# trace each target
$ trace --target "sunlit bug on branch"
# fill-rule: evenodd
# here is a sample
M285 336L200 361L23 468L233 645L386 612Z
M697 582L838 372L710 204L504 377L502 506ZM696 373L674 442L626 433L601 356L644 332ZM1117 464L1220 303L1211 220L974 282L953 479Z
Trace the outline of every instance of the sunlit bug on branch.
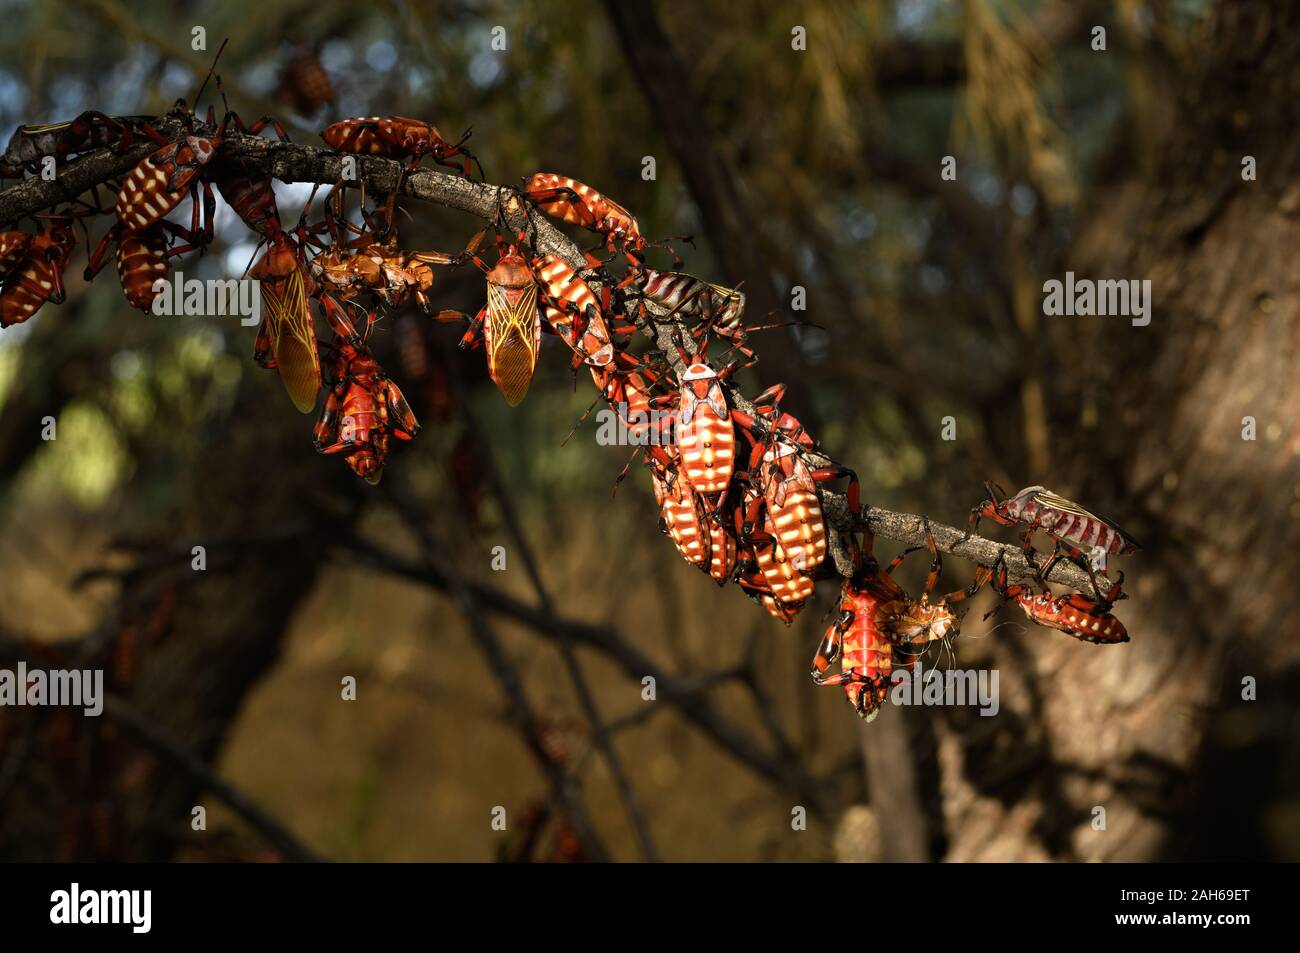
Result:
M1083 641L1107 644L1128 642L1130 638L1124 624L1109 612L1115 602L1124 597L1121 587L1123 575L1112 585L1104 598L1092 599L1077 592L1055 597L1044 583L1038 589L1026 584L1008 585L1008 574L1004 559L1000 558L993 571L992 586L1005 600L1015 602L1030 621L1045 627L1056 629ZM1046 578L1056 560L1062 558L1058 553L1048 560L1039 577Z
M1032 545L1032 535L1040 529L1057 540L1053 556L1064 548L1069 560L1084 569L1091 577L1094 590L1098 587L1096 572L1104 573L1108 555L1131 553L1139 549L1138 543L1115 523L1091 513L1078 504L1057 495L1040 486L1027 487L1008 499L993 483L985 483L989 498L972 509L968 521L967 535L972 535L978 527L981 518L989 518L1002 525L1027 524L1028 528L1021 536L1025 557L1032 567L1037 565L1037 555Z
M436 163L458 169L469 178L471 161L477 166L478 161L463 145L470 135L468 129L457 143L449 143L432 123L404 117L360 117L339 121L329 126L320 134L326 143L338 151L410 160L405 171L413 171L425 155L431 157ZM483 177L481 166L478 173Z
M645 238L635 217L623 206L584 183L567 176L538 172L523 181L522 192L529 201L550 216L579 226L601 235L606 248L612 252L621 250L633 267L623 284L632 283L644 270L644 250L651 245ZM587 251L586 258L591 267L600 267L603 263ZM680 258L670 248L676 263L680 264ZM682 236L681 240L690 241L690 236Z
M855 551L856 573L843 582L841 599L834 622L828 629L814 657L811 676L818 685L843 687L850 705L869 722L874 719L886 698L895 665L910 670L915 664L918 651L930 642L957 636L961 620L949 609L950 604L971 598L991 576L990 570L981 566L972 585L930 601L943 567L933 536L927 533L927 545L933 559L922 596L914 600L893 577L893 573L916 547L904 551L882 570L872 554L872 537L868 534L861 550ZM839 673L829 670L838 661Z
M660 271L647 269L640 275L639 286L644 297L669 310L669 315L678 315L703 321L710 320L715 329L725 331L738 328L743 320L746 297L739 289L732 289L713 284L685 273Z

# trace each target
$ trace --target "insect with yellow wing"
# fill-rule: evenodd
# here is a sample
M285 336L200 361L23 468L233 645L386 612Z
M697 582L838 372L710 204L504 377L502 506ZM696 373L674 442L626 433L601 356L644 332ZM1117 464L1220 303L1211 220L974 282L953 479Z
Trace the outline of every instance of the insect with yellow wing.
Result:
M260 282L264 313L257 339L254 358L262 367L277 369L294 405L303 413L311 413L321 384L321 372L314 323L309 306L315 287L294 241L284 232L270 240L266 251L249 273Z
M511 406L519 405L526 394L535 370L540 349L541 322L537 281L528 261L514 244L507 244L498 236L498 262L491 268L470 251L466 256L485 273L487 286L487 305L472 319L460 343L461 348L472 348L481 342L486 346L489 375ZM455 312L444 312L438 319L455 316L466 317Z

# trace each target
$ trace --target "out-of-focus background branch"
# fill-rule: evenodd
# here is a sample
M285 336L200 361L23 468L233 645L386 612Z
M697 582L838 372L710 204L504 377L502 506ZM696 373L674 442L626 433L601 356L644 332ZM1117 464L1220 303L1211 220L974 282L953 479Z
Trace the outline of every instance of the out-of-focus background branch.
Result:
M793 386L788 405L862 480L872 504L959 525L986 481L1043 484L1116 518L1147 547L1126 563L1133 598L1117 606L1134 639L1122 647L1085 646L976 601L951 658L931 652L924 665L998 669L1001 710L889 707L862 729L838 690L815 689L806 670L836 593L828 584L788 632L732 590L717 591L659 536L643 473L608 492L629 451L596 446L590 421L559 445L592 396L571 384L566 350L549 340L529 399L510 410L451 330L402 313L379 324L375 345L426 426L376 492L310 448L310 424L251 361L251 332L222 319L148 319L128 308L107 272L90 288L71 275L69 301L0 336L0 627L26 654L99 665L135 721L0 708L0 855L18 858L426 858L1067 859L1298 858L1297 633L1286 630L1300 531L1296 268L1300 158L1293 133L1300 15L1282 4L1209 2L897 2L699 5L663 3L340 7L297 4L40 4L13 11L0 46L0 132L88 110L154 114L193 92L223 36L222 84L245 117L275 111L299 141L334 119L379 112L428 118L453 137L468 126L493 182L544 170L576 175L634 210L648 236L695 234L687 270L720 283L744 282L754 320L803 318L819 327L756 334L761 363L739 379L747 394L780 379ZM1041 284L1070 270L1083 277L1153 280L1153 322L1043 316ZM453 252L479 224L464 214L412 203L402 244ZM188 277L239 274L253 253L247 233L222 205L214 250L181 264ZM438 305L474 312L484 292L474 269L439 273ZM303 63L326 71L334 101L303 100ZM282 216L295 219L308 188L280 188ZM969 566L950 560L943 590L968 583ZM189 49L194 25L206 27L210 51ZM208 807L208 831L191 829L191 808ZM1241 701L1244 677L1258 679L1259 702ZM807 312L791 311L793 287L806 289ZM191 569L192 546L206 546L206 570ZM808 830L791 829L794 807L808 809ZM1258 180L1242 181L1244 155L1255 157ZM57 420L57 440L41 440L43 418ZM915 590L921 565L900 570Z

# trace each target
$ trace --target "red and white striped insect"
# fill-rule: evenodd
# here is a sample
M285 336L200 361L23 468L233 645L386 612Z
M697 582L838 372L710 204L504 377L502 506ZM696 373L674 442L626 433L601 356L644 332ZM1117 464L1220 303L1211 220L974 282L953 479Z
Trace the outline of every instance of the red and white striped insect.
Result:
M827 542L819 495L811 472L792 445L774 440L762 455L760 475L770 527L783 553L803 572L811 574L825 559Z
M782 603L802 605L814 592L814 582L801 556L788 552L781 544L770 514L765 513L756 533L752 537L753 550L757 565L764 578L773 597Z
M1110 611L1114 603L1124 597L1121 589L1122 573L1103 599L1091 599L1078 593L1054 596L1044 583L1039 591L1026 584L1007 585L1008 575L1005 561L1000 557L992 573L994 589L1007 600L1015 602L1032 622L1045 627L1056 629L1083 641L1102 644L1113 644L1131 641L1126 628ZM1056 560L1062 557L1058 554L1049 559L1040 573L1040 579L1046 578Z
M680 477L670 447L650 446L648 457L651 467L655 497L661 512L661 528L673 541L683 558L707 573L720 585L728 584L734 574L737 556L737 541L735 533L721 520L714 520L703 502Z
M7 232L0 235L0 266L3 270L3 286L0 292L0 327L26 322L48 301L59 304L66 299L63 276L75 244L75 234L70 224L63 220L57 220L42 226L42 231L20 238L23 233Z
M824 561L826 552L826 532L817 484L848 477L848 505L855 518L860 514L859 485L856 473L836 463L812 470L801 456L804 451L818 451L817 444L792 415L777 410L785 388L779 383L754 399L754 415L732 411L732 418L740 432L753 442L748 465L748 479L757 485L759 493L752 495L744 513L743 526L750 530L759 522L760 507L765 507L772 530L784 552L797 567L810 574Z
M265 310L255 347L255 359L262 367L277 370L295 406L303 413L311 413L322 382L314 321L308 304L315 286L293 241L284 233L269 243L265 253L252 268L250 275L260 282L262 300Z
M477 165L477 159L462 145L471 135L468 130L456 144L449 143L432 123L406 117L360 117L332 123L320 135L334 149L345 152L376 155L410 160L407 170L413 170L424 156L430 156L436 163L461 170L469 178L471 160ZM449 161L460 156L460 162Z
M160 292L155 292L156 282L167 279L168 271L167 260L170 254L178 254L188 249L184 245L175 250L169 248L171 242L169 234L161 222L141 230L129 232L119 239L116 255L116 269L124 295L134 308L149 312Z
M712 322L710 327L724 332L739 329L743 319L746 297L741 291L720 286L684 273L644 269L639 278L641 292L648 299L668 309L673 314Z
M688 562L705 570L709 561L709 539L697 499L688 485L672 470L660 472L656 469L651 472L656 503L660 506L661 529L670 537L681 555Z
M156 290L157 282L166 280L169 272L167 259L195 249L199 244L188 231L168 221L163 220L145 228L136 230L123 230L119 223L105 235L90 257L84 276L89 281L98 273L106 262L107 249L115 239L117 244L115 259L117 273L124 295L132 306L147 313L152 311L154 301L164 292ZM181 240L183 244L173 245L174 238Z
M680 379L680 393L677 417L677 434L682 469L688 482L697 493L705 495L719 493L727 489L734 471L735 432L722 381L736 368L735 364L728 365L722 372L715 371L703 356L693 357Z
M288 136L274 118L265 116L247 127L237 114L227 111L211 136L188 134L172 142L164 142L160 148L137 165L128 176L117 196L116 217L124 229L141 229L160 221L176 209L189 193L194 203L190 233L199 236L200 212L199 187L203 193L203 206L209 210L206 237L211 239L212 211L215 205L208 173L225 189L225 197L248 224L268 237L275 237L265 220L275 212L273 194L268 198L271 180L257 181L234 160L213 163L222 149L227 128L233 127L250 135L256 135L269 126L273 127L281 141L288 141ZM150 126L146 130L156 140L162 139ZM208 110L208 125L214 123L214 112Z
M199 172L217 153L224 131L224 121L214 137L190 135L166 144L138 164L128 175L116 198L116 218L125 228L135 230L147 227L163 219L179 206L188 194L193 194L194 204L191 231L199 232L200 208L198 196ZM203 182L204 191L210 194L210 186Z
M531 265L544 290L543 305L547 323L574 351L578 359L594 368L603 367L613 360L614 348L600 303L586 282L561 258L549 254L536 259Z
M970 533L974 533L981 518L986 517L1002 525L1029 524L1028 535L1040 529L1057 539L1091 550L1095 546L1108 554L1126 554L1140 549L1139 544L1115 523L1091 513L1075 503L1038 486L1024 488L1011 498L999 499L1003 494L994 484L985 483L989 498L972 509L968 523Z
M917 546L904 551L882 570L872 555L872 536L866 535L862 551L854 552L858 567L853 577L844 581L838 617L828 630L813 660L812 677L818 685L842 685L851 706L868 721L873 720L886 697L895 664L910 671L916 663L916 648L959 634L961 620L948 608L952 603L971 598L993 575L989 569L980 567L971 586L930 601L943 567L933 536L927 532L927 545L933 558L923 594L917 599L912 598L891 575ZM840 661L840 673L827 674L835 661Z
M854 710L868 722L874 720L887 697L893 668L893 647L880 633L875 622L880 600L875 593L846 579L843 586L836 619L827 631L814 657L811 676L818 686L841 686ZM837 661L840 671L833 673L829 670Z
M627 252L639 252L647 245L637 222L627 209L588 185L570 177L552 173L536 173L524 181L523 192L527 199L552 217L575 224L602 235L611 250L620 244Z

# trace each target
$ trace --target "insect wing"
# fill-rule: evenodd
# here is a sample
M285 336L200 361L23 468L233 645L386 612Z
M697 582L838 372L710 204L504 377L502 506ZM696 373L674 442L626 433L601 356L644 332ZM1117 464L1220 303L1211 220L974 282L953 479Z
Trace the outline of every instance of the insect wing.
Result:
M1140 548L1139 544L1113 521L1089 512L1076 503L1046 490L1037 493L1036 498L1040 505L1068 513L1085 521L1093 521L1112 530L1117 534L1133 549Z
M268 309L268 325L272 350L280 376L295 406L304 414L312 411L321 382L319 356L316 349L314 324L308 306L301 272L296 267L283 278L263 285L265 303Z
M510 405L518 405L526 394L534 372L540 346L540 330L536 285L529 285L520 289L508 289L488 283L487 321L484 330L490 375Z

